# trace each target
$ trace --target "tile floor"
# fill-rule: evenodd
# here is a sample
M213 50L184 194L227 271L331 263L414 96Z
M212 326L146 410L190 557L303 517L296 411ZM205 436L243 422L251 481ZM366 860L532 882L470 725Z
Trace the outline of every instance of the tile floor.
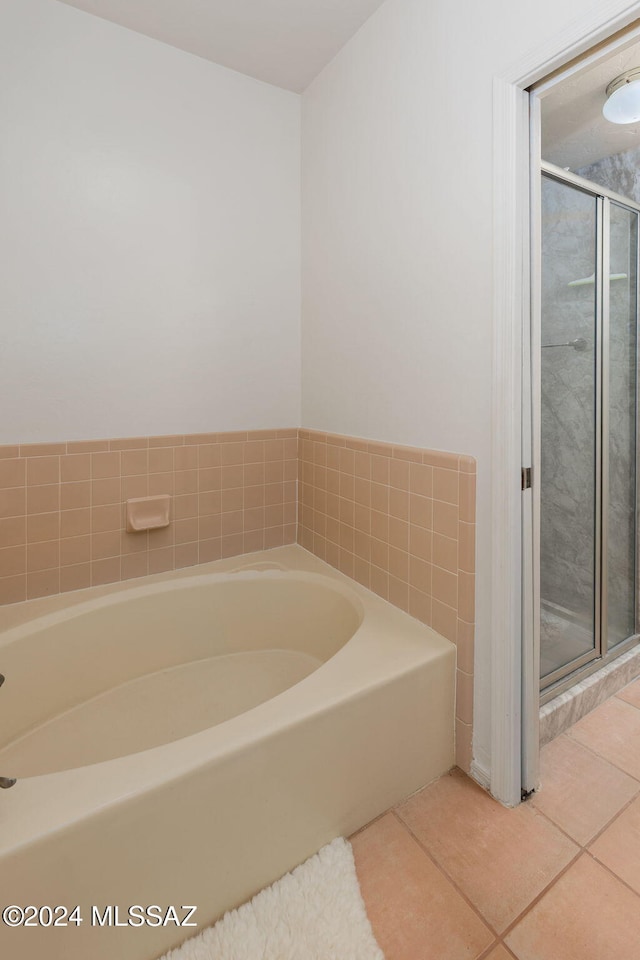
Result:
M514 810L504 809L457 769L446 775L351 837L364 900L375 934L387 960L573 960L640 960L640 680L636 680L543 749L541 759L542 790L531 800Z

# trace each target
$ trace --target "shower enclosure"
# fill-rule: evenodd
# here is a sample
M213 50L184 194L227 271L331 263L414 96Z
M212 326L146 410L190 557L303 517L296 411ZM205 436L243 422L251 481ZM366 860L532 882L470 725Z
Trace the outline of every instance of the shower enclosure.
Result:
M637 542L638 326L638 205L579 177L544 162L542 180L541 417L540 536L540 650L542 691L559 690L569 676L622 652L638 640Z

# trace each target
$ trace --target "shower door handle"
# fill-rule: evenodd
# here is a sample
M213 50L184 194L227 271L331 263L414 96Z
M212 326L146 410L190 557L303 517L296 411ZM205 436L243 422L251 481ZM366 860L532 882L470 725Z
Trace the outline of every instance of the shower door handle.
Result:
M542 348L561 347L571 347L577 351L585 351L589 345L589 341L580 337L567 342L556 343L542 344Z

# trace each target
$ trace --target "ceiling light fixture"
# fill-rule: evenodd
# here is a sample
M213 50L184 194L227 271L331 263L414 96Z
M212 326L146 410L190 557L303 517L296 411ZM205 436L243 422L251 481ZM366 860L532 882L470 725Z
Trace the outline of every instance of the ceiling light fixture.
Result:
M620 124L626 124L640 121L640 67L636 67L622 74L609 83L606 89L607 99L603 107L603 115L610 122Z

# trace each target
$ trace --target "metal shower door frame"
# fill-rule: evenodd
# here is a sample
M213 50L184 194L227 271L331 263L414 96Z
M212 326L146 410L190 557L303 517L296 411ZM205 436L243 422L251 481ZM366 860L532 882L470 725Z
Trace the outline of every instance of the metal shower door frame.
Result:
M638 222L636 249L636 352L640 345L639 259L640 255L640 205L610 190L545 161L539 161L540 175L572 187L593 197L596 203L595 326L596 348L595 492L594 603L594 648L545 677L544 686L540 679L541 703L575 684L578 671L581 679L600 668L608 658L607 613L608 553L607 547L609 486L609 324L610 307L609 284L603 281L610 273L610 209L613 204L635 214ZM536 440L538 474L540 467L540 360L532 348L534 433ZM636 521L635 525L636 571L638 566L640 489L638 474L638 459L640 451L640 430L638 372L638 360L636 356L636 394L635 398L636 424ZM540 650L540 585L538 576L534 581L534 644ZM636 583L636 612L635 633L626 640L616 644L616 657L638 641L640 591ZM537 334L535 341L540 347L541 311L539 299L532 311L532 325ZM536 554L539 559L540 525L540 501L533 527ZM540 253L534 258L537 265L534 283L541 284ZM539 226L537 240L539 245L541 232Z

